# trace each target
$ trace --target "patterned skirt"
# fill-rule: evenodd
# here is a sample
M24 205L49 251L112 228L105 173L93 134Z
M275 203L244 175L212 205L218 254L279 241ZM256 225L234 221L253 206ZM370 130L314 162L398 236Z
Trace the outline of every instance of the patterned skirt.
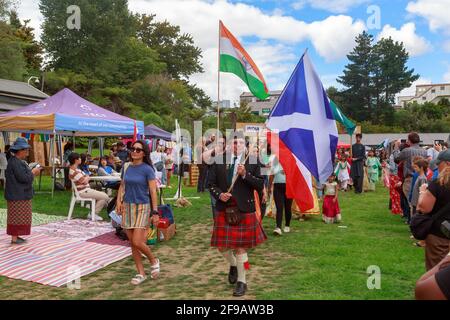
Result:
M224 211L217 211L214 220L213 234L211 240L211 246L214 247L235 249L240 248L252 248L264 242L267 238L262 226L255 213L241 213L242 217L241 223L237 226L231 226L226 223Z
M397 189L395 185L401 181L399 177L396 175L390 175L389 179L390 179L389 187L390 191L391 206L391 210L392 214L402 214L403 212L402 208L401 207L401 197L399 192L402 192Z
M328 195L324 197L323 208L323 214L324 216L332 218L335 217L340 214L340 210L338 202L338 200L337 199L335 203L333 200L334 200L334 196L332 196Z
M150 204L142 204L124 203L124 213L122 216L122 228L127 229L146 229L150 227Z
M7 201L7 234L11 236L15 236L30 235L31 231L32 219L32 200L24 200L22 201Z

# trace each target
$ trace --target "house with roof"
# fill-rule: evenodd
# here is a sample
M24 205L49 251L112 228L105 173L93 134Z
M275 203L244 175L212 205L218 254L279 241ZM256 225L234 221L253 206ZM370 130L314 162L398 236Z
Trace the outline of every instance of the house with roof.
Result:
M259 99L249 92L243 92L240 96L240 104L247 104L253 114L268 117L272 109L275 105L281 95L282 91L280 89L275 91L269 91L269 97L264 100Z
M12 80L0 79L0 113L3 113L15 110L42 100L48 98L49 96L43 92L25 82L13 81Z
M439 103L443 99L450 99L450 83L446 83L442 84L432 84L416 85L416 91L414 96L399 96L397 105L402 108L406 107L410 103L417 102L419 104L423 104L427 102L430 102L435 104Z

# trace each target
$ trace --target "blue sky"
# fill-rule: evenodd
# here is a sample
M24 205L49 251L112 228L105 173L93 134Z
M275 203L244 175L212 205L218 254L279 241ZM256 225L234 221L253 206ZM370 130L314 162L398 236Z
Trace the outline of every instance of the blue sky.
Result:
M304 50L308 48L312 60L325 86L337 85L336 78L341 75L347 60L345 56L354 47L354 37L365 29L376 38L391 36L396 40L403 41L411 56L409 64L421 77L418 83L432 83L450 82L450 21L446 12L450 12L450 0L291 0L133 0L129 0L129 6L132 11L143 13L155 13L160 20L167 20L180 26L182 31L192 34L197 45L202 48L205 73L192 76L191 80L202 88L215 100L217 95L217 36L218 20L221 19L231 32L239 39L258 65L272 90L282 89ZM221 95L223 99L237 100L240 93L247 88L234 75L224 74L221 77ZM21 19L29 19L40 35L39 26L42 20L35 0L22 0L19 10ZM379 28L371 27L372 13L366 13L370 5L380 12Z

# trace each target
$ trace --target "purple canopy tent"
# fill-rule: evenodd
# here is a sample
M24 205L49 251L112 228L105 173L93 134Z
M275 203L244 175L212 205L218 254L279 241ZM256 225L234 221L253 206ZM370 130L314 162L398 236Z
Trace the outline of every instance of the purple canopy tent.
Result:
M149 125L144 128L144 132L145 136L151 138L162 139L167 141L171 141L172 139L172 134L154 125Z
M80 97L68 89L64 89L54 95L44 100L16 110L2 114L0 114L0 131L33 133L56 134L71 136L133 136L136 125L138 133L144 133L144 125L142 121L137 121L102 108Z
M22 108L2 114L0 114L0 131L11 132L17 132L41 134L51 134L53 138L51 144L50 159L54 158L54 142L56 136L95 136L99 137L112 136L134 136L135 130L141 135L144 131L144 123L115 113L100 107L80 97L68 89L63 89L54 95L46 99ZM55 179L54 161L52 161L52 178ZM54 184L53 182L52 197L54 190Z

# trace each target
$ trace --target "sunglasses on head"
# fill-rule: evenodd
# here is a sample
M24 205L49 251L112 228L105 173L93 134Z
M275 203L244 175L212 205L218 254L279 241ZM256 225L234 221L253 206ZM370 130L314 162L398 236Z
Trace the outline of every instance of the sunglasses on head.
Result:
M144 151L144 149L140 148L136 148L132 147L130 150L131 152L140 153Z

